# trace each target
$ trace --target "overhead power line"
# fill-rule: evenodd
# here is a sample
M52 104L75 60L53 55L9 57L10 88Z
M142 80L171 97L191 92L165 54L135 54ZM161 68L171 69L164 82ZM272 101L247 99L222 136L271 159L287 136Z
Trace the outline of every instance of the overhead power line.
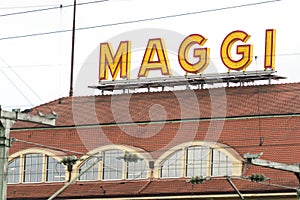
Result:
M38 5L24 6L17 6L5 7L1 7L0 10L5 10L16 9L35 8L48 7L52 6L50 7L57 6L55 5L51 4L53 5Z
M218 8L199 11L182 13L178 14L170 15L155 17L141 19L126 21L107 24L83 27L75 29L77 31L81 30L85 30L99 28L114 26L121 25L136 23L151 21L164 19L173 18L191 15L200 14L211 12L214 12L226 10L239 8L252 6L271 3L277 2L282 0L268 0L270 1L265 1L253 3L237 5ZM3 40L17 39L22 38L40 36L54 34L61 33L70 32L73 30L71 29L67 29L65 30L59 30L47 32L35 33L25 35L11 36L0 38L0 41Z
M21 89L19 89L19 87L13 82L15 81L12 81L8 75L0 68L0 72L2 72L2 73L7 79L19 92L28 102L31 106L35 105L28 99L30 98L26 98L28 97L23 93Z
M32 142L27 141L15 138L15 141L18 142L19 142L32 145L46 148L51 149L57 151L59 151L69 153L73 153L79 155L90 155L85 153L70 150L68 149L60 148L52 146L42 144L38 143Z
M29 88L32 93L42 102L43 102L43 99L28 85L25 81L11 66L1 57L0 56L0 60L2 60L2 62L6 64L9 69L20 79L27 88ZM29 100L30 99L26 98L24 93L20 91L22 90L17 88L26 99L33 105ZM11 81L9 82L14 82L10 80L12 79L9 79L9 77L5 74L6 77ZM4 74L4 71L1 70L3 74ZM15 83L14 85L16 87L17 87Z
M69 64L67 63L53 63L47 64L41 63L39 64L33 64L15 65L9 65L11 66L4 65L0 65L0 68L4 69L9 68L15 68L13 69L20 68L49 68L60 65L61 66L69 66ZM300 54L300 52L293 52L295 53L290 53L276 54L276 57L282 57L295 56L299 56ZM140 64L141 62L141 60L137 59L135 60L131 60L131 63L136 63ZM223 58L219 56L217 57L210 57L211 60ZM177 58L170 58L167 60L172 61L176 61L179 59ZM86 63L82 62L77 62L77 65L80 66ZM263 57L265 55L260 54L255 56L259 57ZM125 61L123 62L121 60L121 63L126 63ZM98 64L97 62L96 64Z
M18 12L9 13L0 15L0 17L14 16L15 15L25 14L37 12L46 11L56 9L61 8L61 6L56 6L52 7L44 8L40 9L30 10Z
M65 5L60 4L60 5L53 6L45 8L31 10L16 12L4 14L0 15L0 17L4 17L18 15L31 13L47 11L57 9L65 8L69 7L73 7L73 4ZM110 0L96 0L98 1L93 1L81 3L78 3L76 4L77 6L90 4L106 2ZM38 7L40 7L39 5ZM1 7L0 9L2 9Z

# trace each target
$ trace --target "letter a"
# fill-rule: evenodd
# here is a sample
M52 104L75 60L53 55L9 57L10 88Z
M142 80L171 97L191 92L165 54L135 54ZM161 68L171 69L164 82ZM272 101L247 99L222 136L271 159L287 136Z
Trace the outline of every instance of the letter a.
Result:
M163 40L160 38L156 39L149 39L148 44L146 48L142 63L138 74L138 77L147 77L149 73L150 70L161 70L162 75L172 75L171 70L169 67L169 62L167 54L165 49ZM153 60L155 55L157 56L157 61Z

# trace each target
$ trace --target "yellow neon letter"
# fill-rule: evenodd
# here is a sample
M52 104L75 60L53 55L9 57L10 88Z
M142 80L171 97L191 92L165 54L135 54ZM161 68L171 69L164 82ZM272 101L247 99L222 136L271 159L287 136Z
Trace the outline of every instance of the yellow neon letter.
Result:
M253 56L253 46L251 45L237 45L236 54L242 55L242 57L238 60L234 60L231 54L231 50L234 43L238 41L244 42L245 44L250 37L251 36L246 33L242 31L233 31L226 36L222 44L220 54L221 52L221 57L222 61L224 64L228 69L237 70L242 70L240 69L246 70L247 67L251 64Z
M162 75L171 75L172 73L170 68L169 67L169 62L166 50L165 49L164 43L163 39L159 38L155 39L149 39L144 55L140 69L138 75L138 77L147 77L149 73L150 70L161 70ZM157 56L157 60L153 60L155 55Z
M99 66L100 64L99 79L102 80L107 80L108 78L108 69L109 69L113 80L115 80L121 68L120 77L123 78L129 78L130 74L130 70L131 48L131 43L128 41L121 41L117 51L114 55L113 50L110 43L101 43L100 46L100 61Z
M276 38L276 30L274 29L268 29L266 30L265 41L265 52L264 67L265 69L270 68L274 70L275 68L275 56Z
M193 52L193 56L199 58L197 62L193 64L188 61L188 54L190 50L193 45L198 44L201 46L203 46L207 40L207 39L202 36L202 35L197 34L193 34L188 36L182 41L182 42L179 48L178 55L178 59L179 63L183 70L190 73L201 73L206 69L209 64L209 59L210 49L208 48L195 48Z

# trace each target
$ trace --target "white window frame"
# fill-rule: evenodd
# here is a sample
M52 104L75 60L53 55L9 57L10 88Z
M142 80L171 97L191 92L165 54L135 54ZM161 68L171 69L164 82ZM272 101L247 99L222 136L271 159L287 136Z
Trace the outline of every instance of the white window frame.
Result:
M20 172L21 164L20 166L21 160L20 156L19 156L10 161L10 163L8 165L8 184L18 184L20 181L21 176ZM10 178L14 181L10 182L9 183L10 179L9 181ZM15 165L11 166L9 166L13 163ZM18 163L15 162L18 160ZM12 171L12 173L9 172Z
M148 159L146 159L143 155L136 151L126 146L118 145L108 145L106 146L100 147L88 153L88 154L92 156L85 156L83 157L84 161L81 163L75 166L77 170L77 175L79 174L82 169L82 165L83 167L88 161L94 157L102 157L102 159L93 167L90 170L97 168L97 179L87 179L79 178L79 181L94 181L101 180L105 181L118 180L130 180L145 179L149 177L150 171L148 168ZM144 167L145 172L140 173L144 176L133 178L128 176L128 172L130 172L130 170L128 170L129 164L122 159L120 159L121 165L120 169L121 173L121 177L115 178L109 178L105 179L104 175L105 171L105 168L103 168L105 160L104 161L105 152L110 151L116 151L114 150L123 151L120 155L120 157L124 155L126 151L133 154L137 154L139 158L141 158L144 163L145 169ZM137 163L139 164L139 160Z
M48 181L47 178L47 172L48 174L47 165L47 157L51 157L53 159L57 160L58 164L61 159L61 157L59 157L50 151L43 149L33 148L29 148L31 149L26 149L15 153L10 156L9 159L8 165L10 165L15 159L19 159L19 164L20 166L18 170L19 176L18 181L9 183L7 184L14 184L25 183L23 184L30 183L34 183L55 182L62 182L66 180L66 174L67 174L65 165L64 168L63 175L59 175L65 178L62 179L57 181L53 180L54 181ZM40 163L40 167L41 179L37 180L29 181L26 180L26 171L25 164L26 155L33 155L31 154L41 155L41 158L42 162ZM61 155L64 156L65 154ZM37 172L33 173L34 174Z
M206 173L203 173L202 175L214 177L212 176L224 176L223 174L221 175L217 174L217 175L214 174L212 168L216 163L212 162L213 157L212 155L214 151L218 151L228 159L232 162L231 163L228 167L232 168L231 169L227 169L227 172L231 172L227 175L230 176L240 176L242 172L242 163L243 159L241 157L235 150L231 148L226 145L218 143L213 143L201 141L195 141L191 142L186 142L174 147L163 154L156 160L154 165L156 170L155 169L154 177L157 178L183 178L190 177L192 176L188 176L187 167L187 153L187 149L193 147L201 146L206 147L210 150L209 151L207 158L208 160ZM162 176L162 164L175 152L180 150L183 151L182 160L182 171L181 176L174 177L170 177ZM201 174L197 175L200 176Z

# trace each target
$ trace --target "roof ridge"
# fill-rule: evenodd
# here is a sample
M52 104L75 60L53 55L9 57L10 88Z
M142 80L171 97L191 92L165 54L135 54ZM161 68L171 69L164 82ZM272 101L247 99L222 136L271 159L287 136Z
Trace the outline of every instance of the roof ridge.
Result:
M60 101L74 99L72 100L91 98L98 98L102 97L106 98L110 98L114 96L119 96L138 95L149 95L158 94L156 93L164 94L176 92L185 92L190 90L184 89L183 90L163 91L142 92L130 93L114 94L100 95L102 94L93 95L89 95L69 96L60 97L51 101L32 107L31 109L37 109L41 107L48 106L49 106L57 101ZM269 87L280 86L295 85L299 85L300 88L300 82L295 82L293 83L286 83L266 84L253 85L239 86L219 87L218 87L199 89L191 89L194 91L198 91L196 92L203 91L219 89L223 89L222 88L226 89L226 92L233 91L231 90L236 88L241 89L251 88L262 87Z

